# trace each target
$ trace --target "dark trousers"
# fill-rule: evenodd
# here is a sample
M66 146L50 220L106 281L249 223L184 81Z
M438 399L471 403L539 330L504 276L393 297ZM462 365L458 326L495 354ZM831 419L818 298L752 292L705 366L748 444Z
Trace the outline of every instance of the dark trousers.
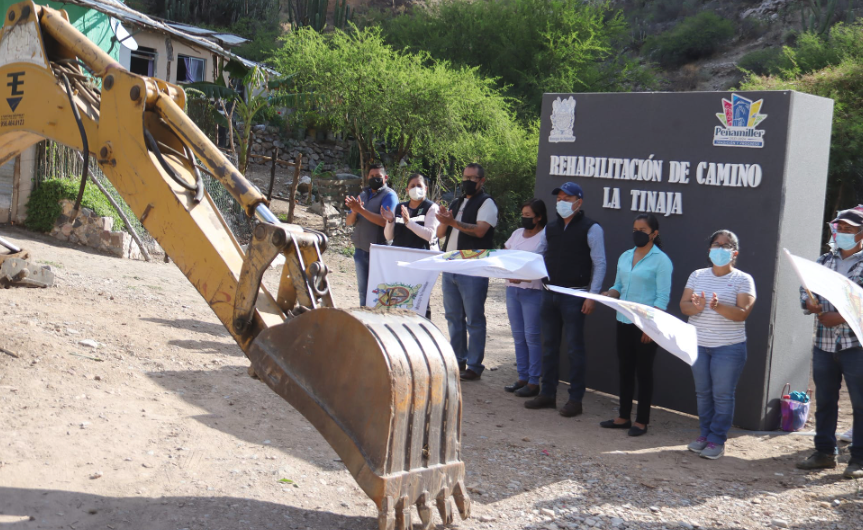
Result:
M843 375L847 386L852 410L853 441L849 451L853 461L863 463L863 351L860 347L850 348L833 353L814 347L813 352L813 379L815 384L816 426L815 446L818 451L829 454L835 454L837 443L835 435L838 419L838 404Z
M619 363L619 377L620 401L619 416L627 420L631 419L632 403L635 392L636 378L638 390L638 401L636 422L645 425L649 423L650 411L653 389L653 366L658 344L652 341L646 344L641 342L643 331L633 324L625 324L617 321L617 352Z
M562 334L566 335L566 347L570 368L569 379L570 383L569 400L581 404L586 390L586 380L585 376L586 356L584 338L584 329L585 315L581 312L584 299L550 291L543 291L541 307L542 361L541 395L555 397L559 379L559 366Z

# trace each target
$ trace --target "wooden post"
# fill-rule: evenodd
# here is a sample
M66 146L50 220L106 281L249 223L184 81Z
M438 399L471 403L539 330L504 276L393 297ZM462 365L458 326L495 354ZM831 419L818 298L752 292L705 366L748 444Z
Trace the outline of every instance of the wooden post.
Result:
M287 223L293 223L293 216L296 199L295 198L300 176L300 170L302 163L302 155L300 152L295 160L295 169L289 197L289 210L287 218ZM311 193L311 188L308 192Z
M9 222L14 225L18 219L18 203L20 199L20 189L21 171L21 157L20 155L15 158L14 164L12 190Z
M278 147L274 147L273 150L271 169L271 176L267 198L268 202L272 200L273 190L275 179L276 169L279 152Z

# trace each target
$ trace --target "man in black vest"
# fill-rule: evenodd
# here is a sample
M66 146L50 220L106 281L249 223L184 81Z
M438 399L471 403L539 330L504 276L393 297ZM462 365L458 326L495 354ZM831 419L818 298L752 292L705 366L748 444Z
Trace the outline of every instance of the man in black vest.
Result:
M549 276L545 283L562 287L587 290L593 293L600 293L606 269L603 231L599 224L585 216L582 210L583 194L581 187L574 183L568 182L551 192L557 196L556 208L558 215L557 222L547 224L546 235L548 246L545 255L545 263ZM594 310L594 301L544 290L541 308L541 328L543 352L541 390L537 397L525 403L526 409L556 408L556 391L559 379L559 361L562 335L565 331L570 370L569 378L570 384L569 399L559 412L561 416L570 417L582 414L582 400L586 390L585 377L586 358L584 340L584 320Z
M479 380L484 368L483 362L486 337L486 322L484 307L489 283L489 279L458 274L444 273L442 277L443 300L451 344L459 363L461 380ZM437 218L440 223L437 230L437 237L443 241L443 251L491 249L498 212L495 201L482 190L485 180L484 167L473 162L464 168L462 184L464 195L454 201L449 210L442 209Z

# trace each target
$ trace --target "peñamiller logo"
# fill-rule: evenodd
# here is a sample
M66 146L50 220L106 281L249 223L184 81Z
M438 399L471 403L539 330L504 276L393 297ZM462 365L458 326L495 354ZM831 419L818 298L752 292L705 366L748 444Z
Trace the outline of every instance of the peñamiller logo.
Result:
M715 114L723 125L715 127L713 145L718 146L757 148L763 148L765 131L756 128L768 115L759 113L763 103L763 99L755 102L736 94L732 94L732 100L722 99L724 112Z

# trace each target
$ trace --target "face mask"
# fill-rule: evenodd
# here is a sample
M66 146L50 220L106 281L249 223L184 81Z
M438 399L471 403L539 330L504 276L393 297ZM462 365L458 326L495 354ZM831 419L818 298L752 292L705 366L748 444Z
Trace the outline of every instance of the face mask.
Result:
M536 218L522 217L521 219L521 223L522 227L526 230L531 230L535 228L536 224Z
M835 241L837 246L841 249L846 251L855 248L858 244L856 240L856 234L837 233Z
M425 197L425 190L420 187L415 187L410 189L408 193L411 199L416 201L421 200Z
M472 196L476 193L477 189L477 183L473 181L463 180L462 183L462 188L466 196Z
M558 214L561 218L567 218L574 214L573 204L569 202L565 201L558 201L556 204L556 210Z
M647 245L650 241L650 235L646 233L638 231L633 232L633 237L634 243L636 247L643 247Z
M372 190L378 190L383 187L384 183L382 177L370 177L369 180L369 185Z
M709 253L709 257L712 263L716 266L721 267L726 265L730 263L732 259L733 255L733 251L731 249L721 248L712 248Z

